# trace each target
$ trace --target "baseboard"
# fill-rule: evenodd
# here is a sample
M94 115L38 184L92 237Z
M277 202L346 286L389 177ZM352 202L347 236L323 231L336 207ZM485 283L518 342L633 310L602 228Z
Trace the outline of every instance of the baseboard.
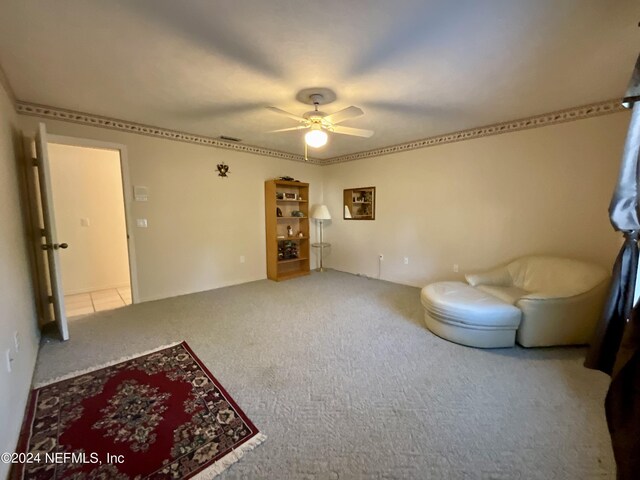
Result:
M13 445L11 452L15 452L17 448L22 430L22 426L27 409L29 404L29 400L35 376L35 371L37 363L37 359L39 354L39 348L41 335L39 330L37 330L36 335L35 350L34 354L30 356L30 367L29 369L31 374L28 383L26 383L26 392L20 401L20 405L16 405L16 412L21 414L17 432L12 440L8 440L9 444ZM2 468L0 468L0 478L8 478L11 470L11 465L7 464L3 464ZM4 433L10 434L6 430ZM3 472L4 468L6 468L6 472ZM34 322L37 322L34 317Z
M407 282L403 280L392 277L381 276L380 278L373 276L357 272L354 272L333 267L324 267L338 272L348 274L371 280L375 280L411 287L418 288L422 288L430 282L426 282L422 284L418 284Z
M263 280L267 280L266 273L264 276L239 280L235 280L218 284L199 290L192 291L182 290L175 291L160 295L140 296L136 303L154 301L186 295L205 292L222 288Z

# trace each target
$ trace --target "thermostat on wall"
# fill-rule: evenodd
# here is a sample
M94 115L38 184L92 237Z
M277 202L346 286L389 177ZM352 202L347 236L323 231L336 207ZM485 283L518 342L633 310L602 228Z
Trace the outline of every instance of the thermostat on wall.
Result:
M148 201L148 188L144 186L134 186L134 197L136 201Z

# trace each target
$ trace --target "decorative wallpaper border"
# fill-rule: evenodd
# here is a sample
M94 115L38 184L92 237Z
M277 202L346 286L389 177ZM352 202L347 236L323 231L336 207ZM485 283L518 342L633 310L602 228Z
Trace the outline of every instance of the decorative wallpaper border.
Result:
M101 116L41 105L20 101L16 101L15 105L17 113L27 115L49 118L92 126L116 130L196 144L273 157L300 162L319 164L319 160L310 158L305 162L304 156L245 144L226 142L217 138L193 134Z
M20 114L49 118L122 131L144 135L267 156L307 163L322 165L341 163L439 145L545 126L625 111L620 98L524 118L431 137L386 147L325 159L310 158L305 162L304 156L250 145L226 142L216 138L198 135L141 124L95 115L20 101L16 101L16 111Z
M624 111L625 109L622 105L622 99L615 99L606 101L572 108L506 122L499 123L426 138L396 145L335 157L322 161L323 165L347 162L367 158L434 146L488 136L545 126Z

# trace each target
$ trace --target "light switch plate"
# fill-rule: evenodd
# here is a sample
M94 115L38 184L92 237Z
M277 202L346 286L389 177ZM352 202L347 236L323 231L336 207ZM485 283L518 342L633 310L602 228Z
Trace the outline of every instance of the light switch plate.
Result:
M148 226L147 219L137 219L136 222L137 227L142 228L147 228Z
M148 187L142 186L134 186L134 197L136 201L148 201L149 192L148 191Z

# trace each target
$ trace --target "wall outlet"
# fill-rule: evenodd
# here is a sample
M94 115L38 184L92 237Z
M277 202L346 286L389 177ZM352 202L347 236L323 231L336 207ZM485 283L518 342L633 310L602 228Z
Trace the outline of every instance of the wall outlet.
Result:
M243 264L245 263L245 257L246 256L242 255L240 257L240 263Z
M457 264L453 264L453 272L459 272L459 265Z
M11 373L12 369L12 365L13 359L11 355L11 350L9 349L7 349L5 353L6 368L8 373Z
M20 348L19 336L19 332L15 330L14 335L14 341L15 351L18 352Z
M409 257L404 257L403 262L406 265L410 264L409 263Z
M379 254L379 260L382 261L384 260L384 256L383 254Z

